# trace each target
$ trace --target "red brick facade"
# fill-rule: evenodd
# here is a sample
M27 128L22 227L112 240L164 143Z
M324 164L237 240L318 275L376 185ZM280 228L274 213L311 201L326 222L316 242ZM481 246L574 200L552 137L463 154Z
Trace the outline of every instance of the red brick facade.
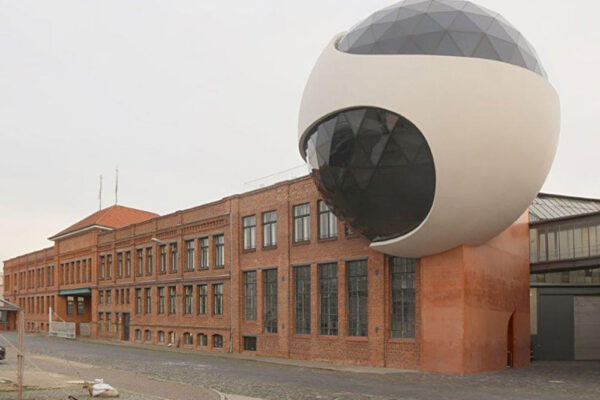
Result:
M124 314L129 314L129 340L146 342L146 330L151 331L150 343L168 345L172 333L176 345L204 350L307 359L362 365L419 368L418 311L419 307L417 294L417 338L390 339L390 271L386 256L370 249L368 240L356 235L346 237L343 222L337 221L337 238L318 239L318 204L319 196L311 179L304 177L197 207L109 231L92 229L64 238L57 237L53 247L6 261L4 270L7 298L26 308L26 324L30 330L48 330L48 307L53 305L56 319L77 322L90 322L91 337L124 340ZM346 261L366 258L368 267L367 336L348 336ZM338 335L328 336L319 334L318 263L338 263ZM295 334L294 266L310 266L310 334ZM277 333L265 333L264 310L263 270L277 268ZM310 240L294 244L293 231L293 205L310 203ZM244 313L244 274L248 271L256 271L256 321L246 321ZM262 213L274 210L277 214L277 245L263 248ZM84 295L83 315L67 315L67 296L58 292L89 287L92 295ZM256 215L256 249L244 251L242 217ZM215 237L224 235L224 266L215 267ZM200 241L203 237L209 240L209 267L200 269ZM214 284L223 284L223 315L215 315ZM206 314L198 314L199 284L208 288ZM194 240L194 270L187 271L186 241ZM192 287L193 311L185 315L185 285ZM177 243L177 271L170 271L171 243ZM244 350L244 336L256 337L257 351ZM167 272L161 273L161 248L167 244ZM171 315L169 290L176 286L176 312ZM142 289L142 313L136 311L136 289ZM159 313L159 288L164 288L164 313ZM147 313L145 288L151 289L151 310ZM143 256L142 274L138 274L138 252L141 248ZM149 274L146 249L152 249L152 270ZM186 333L192 336L192 345L186 344ZM112 260L109 277L107 258L110 254ZM130 252L131 264L127 268L127 252ZM215 335L222 336L222 348L216 347L220 340ZM201 334L206 335L206 347L201 341ZM105 264L104 279L102 275L102 258ZM110 330L106 316L110 313ZM111 302L107 304L108 290ZM123 264L119 268L119 256Z
M56 246L6 261L4 273L7 299L25 308L27 325L30 330L48 330L48 307L53 306L56 318L78 323L78 335L89 329L91 337L187 347L205 351L242 353L371 366L382 366L463 374L505 368L508 351L516 366L528 365L528 240L527 217L523 218L488 243L477 247L462 246L444 253L422 258L414 276L414 318L407 338L392 338L392 279L391 258L370 249L368 239L347 232L341 221L337 221L337 236L319 239L319 194L308 176L171 214L116 228L87 228L54 238ZM337 303L337 331L321 334L321 300L320 268L328 262L337 265L337 286L332 283L328 290ZM295 241L293 209L300 204L309 204L309 240ZM301 331L296 328L297 296L295 268L308 266L310 271L302 282L306 295L301 301L306 317ZM363 285L366 261L366 300L363 286L350 304L349 265L355 265L360 260ZM276 245L263 247L263 213L277 211ZM360 308L366 309L366 324L360 324L361 336L350 335L350 309L361 301ZM244 249L244 217L255 216L255 248ZM255 295L246 303L244 273L255 271ZM188 246L194 246L192 268L188 269ZM266 317L269 310L277 316L276 323ZM69 305L68 298L83 302ZM203 256L202 247L208 248L208 257ZM163 247L166 264L162 267Z

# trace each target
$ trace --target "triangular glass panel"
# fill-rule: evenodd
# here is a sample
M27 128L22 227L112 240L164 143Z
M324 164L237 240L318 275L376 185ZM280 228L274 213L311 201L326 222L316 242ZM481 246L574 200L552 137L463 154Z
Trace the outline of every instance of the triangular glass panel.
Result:
M446 33L443 37L436 50L435 49L435 54L440 55L454 56L458 56L462 55L461 51L456 44L452 38Z
M370 156L372 164L377 166L385 150L390 137L389 135L385 135L380 138L380 139L376 144L371 150Z
M367 188L373 175L375 168L352 168L348 170L353 176L359 188L363 190Z
M457 45L461 51L463 56L471 57L482 39L484 35L482 33L464 32L450 31L449 34Z
M464 15L469 19L478 27L480 31L486 31L491 25L495 19L491 16L471 13L465 12Z
M392 132L394 129L400 118L397 114L391 113L386 113L383 117L385 122L385 126L388 132Z
M405 2L402 5L402 7L422 12L426 12L430 5L433 0L423 0L425 1Z
M473 57L495 60L501 60L498 54L492 45L488 37L484 35L484 36L473 54Z
M502 40L492 36L487 36L490 42L498 54L501 61L508 62L512 57L517 48L516 44Z
M438 23L442 28L447 29L451 24L459 13L458 11L450 11L448 12L438 12L432 13L431 12L430 17Z
M504 27L498 20L494 20L492 24L490 26L485 32L489 35L508 42L514 42L513 38L509 35L505 29L505 25Z
M441 12L456 11L456 9L452 4L448 4L445 0L444 2L440 1L433 1L430 5L427 11L429 13Z
M417 35L415 35L412 39L422 51L425 54L434 54L437 47L441 41L444 35L444 32L440 31L439 32L435 32Z
M444 28L438 23L429 15L425 14L420 20L416 27L412 32L414 35L418 35L423 34L442 31Z
M343 112L354 134L358 134L359 131L366 114L367 110L363 108L357 108L359 109L354 109Z
M477 32L477 33L481 32L481 28L480 28L469 18L463 13L459 13L451 24L448 29L449 31L468 32Z

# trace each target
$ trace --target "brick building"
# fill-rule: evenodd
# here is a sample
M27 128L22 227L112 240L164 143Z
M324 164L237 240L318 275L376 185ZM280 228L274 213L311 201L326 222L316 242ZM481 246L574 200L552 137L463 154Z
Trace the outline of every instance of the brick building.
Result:
M528 364L529 330L527 220L520 221L508 229L510 240L518 236L522 246L512 248L509 262L501 251L509 242L501 237L490 246L473 249L461 247L420 261L391 257L370 248L368 239L354 233L333 215L321 200L311 178L304 177L163 216L119 206L106 208L50 238L55 246L6 261L4 269L7 298L26 309L26 325L31 331L48 329L48 309L53 306L54 318L77 323L77 334L100 338L187 347L205 351L243 353L373 366L384 366L461 373L505 367L507 343L510 351L520 352L513 365ZM476 259L487 252L493 255L494 268L505 268L508 279L477 267ZM479 358L479 350L486 361L473 369L463 360ZM492 294L504 296L500 304L495 297L486 298L486 287L496 287ZM524 287L515 287L514 273L523 274ZM466 311L462 304L475 299L479 303ZM478 332L495 324L499 332Z

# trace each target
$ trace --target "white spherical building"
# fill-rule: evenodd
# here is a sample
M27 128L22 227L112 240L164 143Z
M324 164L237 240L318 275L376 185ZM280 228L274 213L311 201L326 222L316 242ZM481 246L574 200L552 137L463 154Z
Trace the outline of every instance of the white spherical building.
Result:
M408 0L377 12L345 33L336 36L323 51L310 76L302 100L299 119L299 146L323 197L338 216L372 241L372 247L388 254L407 257L419 257L438 253L462 245L475 246L484 243L504 230L523 214L541 187L551 167L559 137L560 114L559 100L531 46L521 34L499 15L469 2L438 0Z

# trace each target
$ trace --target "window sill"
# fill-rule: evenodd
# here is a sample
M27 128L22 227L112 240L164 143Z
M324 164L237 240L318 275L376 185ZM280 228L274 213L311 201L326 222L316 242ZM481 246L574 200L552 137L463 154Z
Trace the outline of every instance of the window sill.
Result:
M317 338L321 340L328 340L333 341L338 340L340 339L338 335L324 335L321 334L317 335Z
M352 342L368 342L369 338L366 336L348 336L344 338L345 341Z
M407 344L413 344L417 343L417 342L416 338L393 338L389 337L388 339L388 343Z
M249 249L242 249L242 254L251 253L252 253L256 252L256 248L251 248Z
M292 244L292 246L299 246L306 245L310 244L310 240L305 240L301 241L294 241Z
M292 338L296 339L300 339L307 340L311 338L313 336L309 333L305 334L295 333L293 335L292 333Z
M277 249L277 245L275 244L276 245L264 246L261 248L265 251L270 250L275 250Z
M332 237L330 237L318 238L318 242L329 242L337 240L339 238L336 236Z

